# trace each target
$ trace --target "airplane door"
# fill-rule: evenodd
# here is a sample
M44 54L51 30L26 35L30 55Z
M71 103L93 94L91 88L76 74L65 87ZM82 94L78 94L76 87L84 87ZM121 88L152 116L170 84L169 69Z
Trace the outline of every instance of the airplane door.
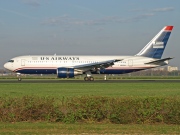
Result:
M133 66L133 60L129 60L128 63L129 66Z
M21 66L25 66L25 60L23 58L21 61Z

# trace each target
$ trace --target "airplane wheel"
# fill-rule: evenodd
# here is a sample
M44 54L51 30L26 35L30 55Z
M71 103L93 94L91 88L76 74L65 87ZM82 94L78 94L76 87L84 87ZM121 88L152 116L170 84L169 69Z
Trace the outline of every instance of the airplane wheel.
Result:
M94 78L92 77L89 78L90 81L94 81Z
M88 77L84 77L84 80L87 81L90 79Z

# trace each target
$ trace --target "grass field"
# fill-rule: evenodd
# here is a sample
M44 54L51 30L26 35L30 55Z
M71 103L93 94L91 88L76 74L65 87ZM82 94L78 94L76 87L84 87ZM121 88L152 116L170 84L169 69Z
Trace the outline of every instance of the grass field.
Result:
M19 135L23 134L36 135L49 135L54 134L52 135L67 134L75 134L80 135L78 134L85 135L91 135L96 134L94 135L103 134L110 135L127 134L132 135L130 134L142 135L146 134L151 135L156 134L154 135L165 134L171 134L175 135L176 134L178 135L180 132L180 127L176 125L128 125L108 124L69 124L49 123L16 123L10 124L4 123L0 123L0 134L3 135Z
M180 83L58 83L7 83L0 83L0 97L19 97L29 95L33 95L37 96L46 97L48 96L58 98L67 97L82 96L86 95L94 96L92 95L99 96L108 96L115 97L134 96L138 97L151 96L180 96Z
M49 97L60 98L65 97L69 98L71 97L90 96L94 96L117 97L180 97L180 83L58 83L0 83L0 97L19 97L28 96ZM107 124L100 123L98 124L83 124L78 123L74 124L48 123L42 123L38 121L34 123L23 122L17 123L0 123L0 134L84 134L82 133L89 134L135 134L133 133L140 134L180 134L180 126L178 125L135 125L131 125Z

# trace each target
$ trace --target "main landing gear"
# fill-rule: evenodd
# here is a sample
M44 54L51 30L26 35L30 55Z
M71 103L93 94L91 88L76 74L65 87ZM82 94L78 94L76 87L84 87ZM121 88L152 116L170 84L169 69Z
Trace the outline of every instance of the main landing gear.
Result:
M94 77L93 79L91 72L89 71L87 72L86 73L86 77L84 77L84 81L94 81Z
M87 81L94 81L94 79L91 75L91 77L86 77L88 76L84 77L84 80Z

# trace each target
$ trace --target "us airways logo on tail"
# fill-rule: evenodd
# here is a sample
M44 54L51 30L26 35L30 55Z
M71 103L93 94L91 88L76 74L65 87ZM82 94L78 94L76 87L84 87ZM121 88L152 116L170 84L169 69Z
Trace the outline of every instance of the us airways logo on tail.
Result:
M137 56L141 56L148 57L152 58L161 59L161 58L166 47L166 45L171 34L172 29L173 31L173 26L166 26L150 41L137 55Z
M78 57L41 57L40 60L80 60L80 58Z

